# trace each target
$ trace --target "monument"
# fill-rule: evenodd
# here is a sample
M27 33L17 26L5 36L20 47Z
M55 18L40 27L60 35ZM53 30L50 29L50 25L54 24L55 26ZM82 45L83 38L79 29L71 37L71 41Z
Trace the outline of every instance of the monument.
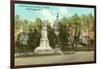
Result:
M36 48L34 52L34 53L39 54L53 54L54 53L52 48L50 47L49 42L47 35L47 21L44 21L42 24L41 36L40 43L39 47Z
M54 32L56 36L55 38L56 38L55 48L54 49L55 53L62 54L64 53L60 50L59 44L60 46L59 35L59 17L58 12L56 18L54 25L53 26Z

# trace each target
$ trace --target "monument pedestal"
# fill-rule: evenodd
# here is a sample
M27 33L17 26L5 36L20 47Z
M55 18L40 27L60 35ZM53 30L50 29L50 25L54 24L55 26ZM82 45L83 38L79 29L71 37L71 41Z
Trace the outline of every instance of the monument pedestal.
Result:
M50 47L46 47L48 48L41 46L39 47L37 47L34 52L37 54L54 54L53 49Z
M40 46L36 48L34 52L37 54L53 54L54 53L53 50L49 45L49 43L47 39L43 40L45 39L41 39Z

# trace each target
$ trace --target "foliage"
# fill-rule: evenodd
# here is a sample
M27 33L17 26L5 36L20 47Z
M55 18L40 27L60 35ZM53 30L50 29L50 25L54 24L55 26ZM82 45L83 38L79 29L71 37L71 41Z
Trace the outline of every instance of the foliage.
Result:
M59 44L58 44L60 49L63 51L65 51L69 49L72 50L76 51L80 49L81 48L78 48L79 45L83 45L81 46L89 49L88 50L92 48L93 48L94 42L93 43L94 39L94 16L92 14L79 16L78 14L74 14L73 16L69 17L64 17L58 20L60 21L57 23L58 25L59 36L56 36L55 32L54 34L54 29L50 24L48 21L47 25L47 29L48 35L47 33L48 37L50 46L54 49L56 47L57 37L59 40ZM15 48L16 52L20 53L23 52L34 52L34 49L39 46L40 42L41 35L42 19L38 18L35 19L35 21L22 20L20 16L16 15L15 18ZM20 35L22 32L26 32L29 38L28 37L28 42L26 46L22 45L22 43L20 43ZM80 37L84 36L81 34L88 32L89 35L87 36L88 38L87 43L89 43L85 46L82 42L79 41L81 41ZM85 30L88 29L88 31Z

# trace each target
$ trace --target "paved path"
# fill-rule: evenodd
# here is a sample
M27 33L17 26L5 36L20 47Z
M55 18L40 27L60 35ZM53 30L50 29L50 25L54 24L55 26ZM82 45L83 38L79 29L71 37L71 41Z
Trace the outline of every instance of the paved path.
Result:
M58 55L54 55L50 56L51 55L47 56L37 56L33 57L35 56L27 57L17 57L15 60L15 65L30 65L43 64L49 64L60 63L64 63L77 62L83 62L90 61L94 61L94 52L92 51L88 52L77 52L74 54Z

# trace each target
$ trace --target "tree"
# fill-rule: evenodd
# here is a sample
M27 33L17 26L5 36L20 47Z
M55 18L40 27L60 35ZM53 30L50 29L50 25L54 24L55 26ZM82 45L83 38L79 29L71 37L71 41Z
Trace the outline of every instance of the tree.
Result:
M62 51L64 51L68 48L66 47L69 46L69 41L68 36L69 38L68 30L69 32L68 27L67 19L65 17L63 18L62 18L61 22L57 23L59 24L59 37L60 45L59 45Z
M74 18L73 22L74 20L73 24L74 22L73 26L74 24L74 32L73 30L74 34L74 39L73 44L75 45L76 49L77 52L77 47L79 43L80 35L80 19L78 15L76 14L72 17Z
M50 46L53 48L55 48L56 40L56 36L54 32L54 30L50 25L50 23L47 23L47 34Z
M30 23L29 28L29 41L28 39L29 50L34 52L35 48L39 46L40 42L41 34L41 21L42 23L41 19L37 18L35 22L34 23Z
M22 20L21 20L19 15L16 15L15 18L15 31L16 33L20 31L19 30L21 29L21 26Z

